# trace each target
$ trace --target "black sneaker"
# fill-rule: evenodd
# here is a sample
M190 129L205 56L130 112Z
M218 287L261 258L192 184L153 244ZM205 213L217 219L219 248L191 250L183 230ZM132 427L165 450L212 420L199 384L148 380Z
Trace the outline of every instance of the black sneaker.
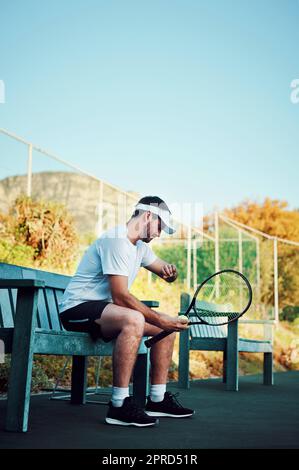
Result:
M133 397L126 397L122 406L120 407L113 407L111 400L109 403L109 409L106 418L106 423L111 424L126 426L130 425L140 427L152 426L158 424L159 421L157 419L149 417L140 406L137 405Z
M179 418L190 417L195 413L194 410L183 407L176 398L179 394L173 394L170 392L165 392L163 401L159 402L153 402L148 396L148 400L145 409L146 414L153 417L172 417Z

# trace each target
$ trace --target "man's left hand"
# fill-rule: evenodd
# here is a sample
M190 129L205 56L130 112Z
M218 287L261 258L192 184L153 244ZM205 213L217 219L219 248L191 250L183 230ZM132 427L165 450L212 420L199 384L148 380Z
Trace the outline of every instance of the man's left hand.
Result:
M175 265L171 264L164 264L162 268L162 277L165 281L170 282L170 283L175 281L177 277L177 270Z

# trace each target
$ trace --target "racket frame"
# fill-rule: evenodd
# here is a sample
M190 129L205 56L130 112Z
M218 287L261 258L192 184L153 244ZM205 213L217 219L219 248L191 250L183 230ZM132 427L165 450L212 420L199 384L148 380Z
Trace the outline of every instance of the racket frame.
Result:
M215 326L222 326L234 321L240 318L250 308L252 301L252 288L247 278L243 274L238 271L231 269L225 269L216 272L207 278L198 286L192 299L187 310L184 314L185 316L189 316L190 311L193 309L197 318L199 318L200 322L189 322L189 325L202 324L210 325ZM249 298L248 302L246 306L240 314L235 318L222 323L212 324L202 319L198 313L196 307L196 302L197 296L202 287L211 279L220 274L224 273L226 272L230 272L235 274L241 277L245 283L248 289L249 293ZM150 347L157 342L167 336L173 333L173 331L163 331L149 339L145 341L145 346ZM231 312L223 312L223 316L225 316L225 313L233 313ZM153 339L156 338L156 340Z

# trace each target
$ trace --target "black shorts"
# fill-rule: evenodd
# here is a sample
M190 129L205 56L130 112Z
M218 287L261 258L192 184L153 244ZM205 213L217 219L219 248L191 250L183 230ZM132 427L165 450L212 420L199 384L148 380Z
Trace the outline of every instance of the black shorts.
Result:
M111 341L114 338L105 338L102 333L101 328L99 324L95 323L95 320L99 319L105 307L111 302L99 300L93 301L87 301L67 310L63 311L60 315L61 322L64 328L69 331L73 331L86 332L90 334L91 338L95 341L100 338L107 342Z

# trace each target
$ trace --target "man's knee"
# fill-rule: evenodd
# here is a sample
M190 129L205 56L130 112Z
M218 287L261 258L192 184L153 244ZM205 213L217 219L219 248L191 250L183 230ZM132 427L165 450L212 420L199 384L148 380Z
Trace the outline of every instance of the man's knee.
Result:
M124 328L132 330L132 329L140 333L142 333L143 332L145 320L143 315L138 311L134 310L129 310L127 315L126 316Z

